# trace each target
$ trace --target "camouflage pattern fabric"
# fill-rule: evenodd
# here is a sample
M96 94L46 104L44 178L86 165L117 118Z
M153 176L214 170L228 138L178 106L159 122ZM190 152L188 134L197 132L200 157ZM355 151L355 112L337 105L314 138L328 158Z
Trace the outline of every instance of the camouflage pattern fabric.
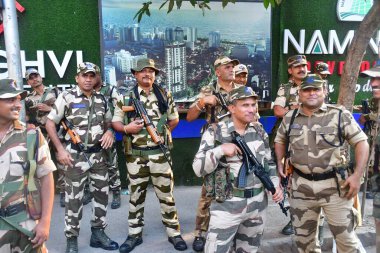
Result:
M89 164L85 159L84 155L77 152L72 146L69 135L66 134L65 139L67 144L66 149L71 155L74 160L73 167L68 167L65 176L65 234L67 237L78 236L80 228L79 226L82 216L83 206L82 202L84 186L88 178L90 178L90 190L94 198L92 199L93 206L91 224L92 227L103 228L107 225L105 217L107 210L109 189L108 184L108 167L106 163L106 158L104 149L94 153L86 153L93 165L91 169ZM102 95L94 92L90 98L86 97L82 92L78 86L72 89L66 90L59 95L48 118L59 124L60 120L64 117L73 124L74 130L80 137L82 142L85 144L86 134L88 134L88 148L100 145L99 141L107 129L105 129L105 125L111 121L111 115L109 109L107 109ZM89 122L90 106L94 107L89 131L87 131Z
M234 197L221 203L212 200L210 213L211 217L206 239L205 252L256 252L260 245L260 241L262 236L266 217L265 212L268 202L266 193L260 180L253 173L248 175L246 189L254 189L256 193L253 197L249 198ZM214 143L232 143L231 132L235 130L232 120L228 120L217 123L217 132L211 125L203 135L199 149L193 161L193 170L197 176L204 176L213 172L217 167L222 166L228 167L232 175L234 191L238 190L235 186L239 171L242 164L242 158L237 156L231 157L224 157L221 146ZM256 130L262 126L259 122L249 124L243 137L250 149L260 162L265 163L269 162L272 165L268 168L271 179L276 186L280 181L276 175L276 171L268 144L268 136L265 132L264 136Z
M134 155L126 155L129 184L130 197L128 222L129 226L129 236L141 236L144 224L144 206L147 187L150 179L151 179L156 195L159 200L161 209L162 221L166 229L168 236L172 237L180 234L180 228L173 192L174 183L173 180L173 173L163 154L159 153L154 155L144 155L140 156ZM154 125L157 125L162 115L159 110L158 105L158 100L151 88L149 95L144 92L139 86L138 91L140 95L140 101L142 101L146 110ZM132 144L140 148L156 146L150 136L142 133L145 129L145 127L137 134L127 135L131 140ZM124 98L120 94L112 121L117 122L128 122L133 119L126 119L126 114L120 109L124 104ZM174 120L178 118L178 113L173 99L170 93L168 93L168 108L167 112L168 120Z
M299 86L291 80L290 80L285 84L281 84L279 89L277 93L277 96L274 102L274 106L278 105L284 108L289 105L298 105L299 93ZM287 90L290 88L289 92ZM288 93L290 94L288 96L287 92Z
M109 181L110 189L114 191L115 190L120 190L121 187L120 174L119 168L116 166L118 165L117 160L116 143L106 152L107 157L106 160L107 160L107 164L109 167ZM114 108L115 108L118 96L116 87L113 88L112 86L108 85L103 85L101 89L100 88L100 93L104 95L105 97L111 112L113 115Z
M206 196L207 191L205 189L203 183L201 191L201 195L199 199L198 204L196 219L196 223L195 227L194 235L197 236L207 231L210 218L210 212L209 208L211 204L211 198ZM224 97L227 102L228 100L228 92L221 87L221 86L217 84L210 84L206 86L202 87L196 101L190 106L190 108L195 106L199 100L205 97L213 94L213 91L218 92ZM211 123L212 115L214 109L214 119L216 123L218 120L216 116L221 115L228 113L220 106L222 105L218 104L212 110L212 106L206 106L206 110L205 113L206 117L206 121L210 124ZM233 82L233 87L236 88L242 86ZM228 117L223 118L225 121ZM207 126L203 129L207 129L208 125ZM216 88L213 87L216 86Z
M56 93L58 94L59 92L57 88L51 88L45 87L44 89L44 93L48 93L46 95L42 94L43 95L40 95L35 91L30 92L25 99L25 102L26 114L29 118L29 122L36 125L44 128L45 124L46 124L48 112L39 111L37 108L37 104L42 103L43 103L49 106L53 106L54 103L57 97L56 98ZM44 97L43 101L41 101L43 97ZM45 131L45 135L46 137L46 133Z
M310 181L294 173L292 178L289 202L293 226L295 230L295 240L299 252L321 252L317 237L318 219L322 208L336 241L339 252L360 252L360 242L354 230L355 225L356 213L352 206L354 201L342 197L347 189L341 189L339 194L337 182L341 185L344 181L340 175L334 178L318 181ZM361 141L365 141L367 138L348 110L336 106L323 104L311 117L305 115L301 107L297 113L294 122L290 128L290 158L293 165L302 172L306 174L315 174L327 172L336 167L345 165L343 156L347 157L345 146L340 146L338 125L339 111L341 110L341 137L352 146ZM289 111L285 116L278 131L275 142L285 144L286 134L293 111Z
M11 205L16 205L25 202L24 194L22 189L10 192L11 191L5 192L4 190L10 184L23 184L24 176L24 171L21 163L27 159L26 136L26 129L22 122L14 121L13 125L9 130L1 141L0 162L2 168L0 171L0 208L5 208ZM30 241L27 236L18 231L13 228L6 228L5 223L0 216L0 252L24 252L22 253L36 252L32 248ZM55 170L55 166L50 157L48 146L42 134L38 137L40 138L38 150L37 167L35 177L40 178ZM35 226L37 222L30 218L28 213L23 211L18 214L7 217L10 220L18 220L19 226L31 231Z
M195 106L198 102L201 99L207 96L213 95L214 91L221 94L228 102L228 92L222 88L219 84L214 85L216 84L210 84L201 88L200 93L199 92L197 99L193 102L195 103L191 104L190 108ZM218 115L222 115L228 112L224 110L219 103L214 107L215 113L215 122L219 121L216 117ZM212 110L213 107L206 105L206 121L211 124ZM241 86L241 85L234 83L233 84L233 89L234 89Z

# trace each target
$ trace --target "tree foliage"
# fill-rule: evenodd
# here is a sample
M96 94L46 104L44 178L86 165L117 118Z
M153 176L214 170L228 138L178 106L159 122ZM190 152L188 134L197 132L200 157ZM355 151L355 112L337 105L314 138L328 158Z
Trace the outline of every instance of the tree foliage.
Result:
M168 14L173 11L174 7L176 7L176 9L180 9L182 5L183 0L166 0L160 5L159 10L160 10L167 6L167 12ZM210 5L209 7L210 0L204 0L200 1L194 0L189 0L189 3L195 8L199 8L202 12L204 16L207 10L211 10ZM142 8L138 10L139 11L135 14L134 19L138 18L137 19L137 23L141 21L144 15L150 16L150 7L152 3L152 1L147 1L149 2L144 2ZM264 7L267 8L270 6L275 7L276 5L280 5L283 0L263 0ZM230 3L235 4L236 0L222 0L221 3L223 8L224 8Z

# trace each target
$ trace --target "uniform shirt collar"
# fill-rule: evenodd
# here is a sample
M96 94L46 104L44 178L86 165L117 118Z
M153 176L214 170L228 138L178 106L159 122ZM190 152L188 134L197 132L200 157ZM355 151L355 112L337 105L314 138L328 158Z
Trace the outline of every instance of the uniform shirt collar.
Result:
M144 94L147 95L144 89L142 89L138 84L138 94L140 95ZM150 95L153 91L153 87L154 86L150 87L149 91L150 93Z
M79 87L79 85L78 85L75 87L76 91L78 97L82 96L87 97ZM93 95L94 93L94 89L92 93Z
M316 114L317 114L321 112L326 112L327 110L327 106L324 102L316 112L313 113ZM303 108L301 104L299 111L298 109L298 111L296 116L301 113L303 115L305 115L304 111L303 113Z
M234 131L236 131L235 128L232 118L230 117L226 122L227 128L227 132L229 135ZM251 127L253 127L253 122L249 122L251 123L248 123L246 127L245 132L246 134L247 129Z

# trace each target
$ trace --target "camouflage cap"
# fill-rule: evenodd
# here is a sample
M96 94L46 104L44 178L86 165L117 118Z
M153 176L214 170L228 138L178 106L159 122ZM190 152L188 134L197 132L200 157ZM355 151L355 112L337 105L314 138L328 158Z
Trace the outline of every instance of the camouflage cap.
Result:
M311 74L304 78L301 84L300 89L315 88L322 88L325 81L319 76L314 74Z
M20 95L21 97L21 99L24 99L26 97L27 93L27 91L23 91L18 89L17 88L15 80L11 79L1 79L0 82L0 99L12 98L18 96L16 95Z
M243 99L251 97L258 98L258 95L253 91L251 87L244 86L240 86L240 87L234 89L229 92L228 100L230 104L235 100Z
M243 64L239 64L235 66L234 69L235 75L242 73L247 73L248 75L248 70L246 66L246 65Z
M328 64L323 62L319 62L316 66L316 71L318 74L327 75L331 75L330 71L329 70L329 66Z
M364 77L379 78L380 76L380 65L378 65L370 69L364 71L360 73L360 76Z
M229 59L231 58L224 56L220 56L222 57L217 58L214 63L214 67L215 69L220 66L222 65L226 65L230 63L232 63L234 67L240 63L239 60L235 59Z
M155 67L155 63L153 59L143 58L144 59L139 59L135 68L132 68L130 69L133 74L135 74L135 72L139 72L143 70L145 68L150 68L155 70L155 74L157 75L158 74L160 70L159 69Z
M35 74L40 75L37 69L33 68L30 68L26 70L25 75L25 79L28 80L29 80L30 75Z
M89 62L81 62L83 63L79 63L77 69L77 74L82 73L86 73L93 72L95 74L100 74L100 69L96 64Z
M306 56L304 55L294 55L290 57L287 60L288 68L293 67L294 67L301 65L307 65L307 63Z

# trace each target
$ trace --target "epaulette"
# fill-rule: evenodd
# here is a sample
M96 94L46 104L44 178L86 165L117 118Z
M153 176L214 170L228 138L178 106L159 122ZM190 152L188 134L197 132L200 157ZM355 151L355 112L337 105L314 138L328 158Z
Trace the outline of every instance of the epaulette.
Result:
M346 109L343 105L335 104L327 104L325 105L329 108L338 109L336 110L341 110L341 111Z

